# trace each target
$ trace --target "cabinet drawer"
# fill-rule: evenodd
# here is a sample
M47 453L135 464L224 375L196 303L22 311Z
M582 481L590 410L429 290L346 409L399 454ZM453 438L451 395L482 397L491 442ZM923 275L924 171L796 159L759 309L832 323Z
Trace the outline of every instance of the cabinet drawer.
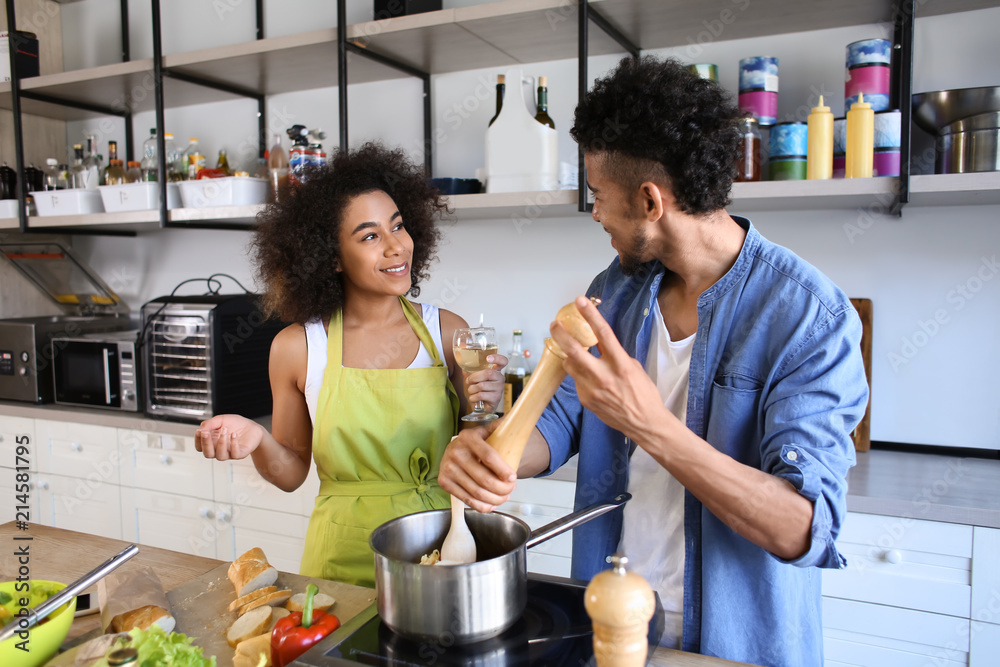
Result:
M87 479L95 483L120 483L121 458L118 451L116 428L60 422L39 421L35 424L38 441L38 471Z
M302 516L310 516L318 491L319 483L313 468L301 487L290 493L286 493L263 478L256 469L250 457L226 464L216 463L216 489L228 488L227 502L242 507L251 507ZM227 487L219 487L219 474L228 476Z
M43 518L39 511L38 497L41 491L38 484L37 474L33 472L26 472L29 488L27 495L27 510L19 509L21 504L18 498L17 487L20 483L16 480L18 473L14 468L0 467L0 499L4 504L0 509L0 523L17 520L24 520L25 513L29 522L43 524ZM24 514L17 515L17 512L24 512Z
M971 563L973 530L971 526L851 513L848 517L837 545L849 564L845 570L823 570L823 594L830 597L869 602L910 609L968 618L971 606Z
M248 507L236 506L234 510L233 524L234 528L235 550L234 557L254 547L261 547L265 552L270 563L282 571L297 573L300 567L308 521L305 517Z
M947 665L951 661L964 666L968 662L970 624L966 619L881 605L823 597L824 644L827 659L851 664L876 666L937 664L938 659Z
M124 503L128 508L128 514L124 519L124 539L134 541L140 544L213 558L217 558L217 543L232 545L231 509L224 505L217 505L208 499L201 500L194 498L144 489L122 488Z
M535 553L536 549L528 550L526 566L528 572L544 574L569 578L571 573L571 559L543 553Z
M95 484L88 480L49 474L39 474L37 480L40 515L45 517L44 524L113 539L122 539L122 522L120 488L117 484L105 483Z
M40 447L36 437L35 420L21 417L0 416L0 453L3 457L0 461L0 466L14 468L19 465L16 457L16 445L20 444L28 446L28 454L23 458L27 459L29 470L37 470L37 462Z
M217 463L207 459L194 449L194 438L121 430L120 435L120 445L124 457L132 464L123 466L122 485L139 489L149 489L210 500L214 499L213 466Z

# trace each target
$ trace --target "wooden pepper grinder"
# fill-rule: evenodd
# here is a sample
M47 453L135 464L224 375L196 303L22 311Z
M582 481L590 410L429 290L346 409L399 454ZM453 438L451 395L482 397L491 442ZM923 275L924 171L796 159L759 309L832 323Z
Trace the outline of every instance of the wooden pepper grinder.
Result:
M655 598L650 586L641 575L624 570L628 560L624 555L616 554L611 557L613 569L600 572L592 579L585 592L585 608L593 623L595 660L598 667L641 667L646 664L648 649L648 626L655 610Z
M553 338L547 338L541 358L532 375L530 382L525 388L512 409L487 441L504 459L516 471L530 435L542 413L567 375L561 364L567 355ZM582 346L589 348L597 344L597 337L574 303L570 303L560 309L555 317ZM600 298L590 297L595 304L600 304Z

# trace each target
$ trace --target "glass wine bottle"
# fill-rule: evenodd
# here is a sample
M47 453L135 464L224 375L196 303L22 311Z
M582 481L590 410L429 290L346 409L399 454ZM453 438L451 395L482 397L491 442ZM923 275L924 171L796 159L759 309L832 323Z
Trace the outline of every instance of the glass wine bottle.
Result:
M505 91L505 75L497 75L496 94L496 112L489 122L490 127L496 120L501 112Z
M127 183L127 176L121 160L118 158L116 141L108 141L109 159L109 165L105 168L104 175L104 183L107 185L119 185Z
M555 130L555 124L548 114L548 101L547 76L539 76L538 81L536 111L535 120Z
M513 333L513 344L508 363L504 370L504 389L503 410L504 414L510 411L529 379L531 373L530 366L523 349L522 337L523 331L517 328Z

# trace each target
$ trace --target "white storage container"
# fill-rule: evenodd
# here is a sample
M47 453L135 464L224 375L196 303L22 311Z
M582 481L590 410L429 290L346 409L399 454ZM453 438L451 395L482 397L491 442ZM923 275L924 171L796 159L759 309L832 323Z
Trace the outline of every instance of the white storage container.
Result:
M0 201L0 219L9 218L18 218L19 216L18 210L19 200L15 199L5 199Z
M100 213L104 211L101 195L98 190L82 189L65 189L67 190L37 191L32 193L39 216L51 216Z
M101 196L105 211L110 212L145 210L159 209L160 193L159 182L138 182L126 184L98 186ZM177 183L168 183L167 193L168 209L179 208L181 204L180 190Z
M246 177L224 177L180 182L181 199L185 208L198 208L235 205L252 205L265 203L267 194L267 180L262 178Z

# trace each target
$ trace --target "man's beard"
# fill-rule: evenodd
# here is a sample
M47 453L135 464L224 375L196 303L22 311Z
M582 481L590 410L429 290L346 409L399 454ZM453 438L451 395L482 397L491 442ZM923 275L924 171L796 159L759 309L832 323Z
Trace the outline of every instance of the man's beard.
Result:
M630 248L624 249L620 252L620 265L622 273L626 276L634 276L645 263L642 257L649 243L648 237L641 228L637 228L631 238Z

